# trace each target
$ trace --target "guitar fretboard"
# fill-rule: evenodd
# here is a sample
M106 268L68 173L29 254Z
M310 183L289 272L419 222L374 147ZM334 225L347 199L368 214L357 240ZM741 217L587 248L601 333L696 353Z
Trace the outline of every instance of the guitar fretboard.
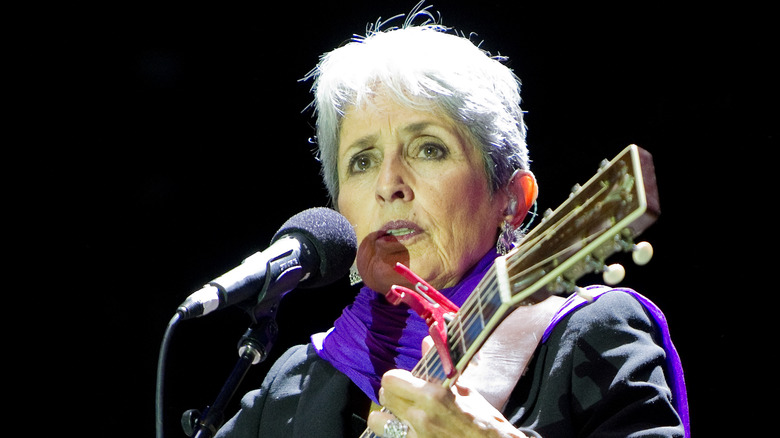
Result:
M448 343L450 348L450 355L454 364L460 364L468 353L470 349L484 333L488 324L496 315L501 307L502 303L499 290L496 286L497 280L493 272L496 266L492 266L485 276L488 281L481 282L460 309L457 317L447 324ZM429 381L445 381L447 377L438 354L432 348L412 370L413 375Z

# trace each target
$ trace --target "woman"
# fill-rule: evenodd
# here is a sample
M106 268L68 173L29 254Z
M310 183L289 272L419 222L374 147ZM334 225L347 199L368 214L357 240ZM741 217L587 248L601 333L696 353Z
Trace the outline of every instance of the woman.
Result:
M505 437L606 435L683 436L684 425L671 400L662 330L633 295L617 291L604 292L595 302L563 316L527 354L527 373L516 383L507 376L510 389L498 403L480 392L479 379L468 379L469 371L450 389L418 379L408 371L421 359L428 328L423 320L404 304L393 306L383 295L395 284L409 284L392 267L401 262L458 305L462 304L498 254L520 238L518 229L537 196L536 182L528 167L524 120L519 105L519 82L509 69L466 40L433 23L414 27L408 19L402 29L373 32L325 55L313 73L318 142L324 180L338 210L353 224L360 244L355 265L365 285L328 333L313 336L311 344L291 348L274 364L261 388L244 396L241 411L220 430L218 436L359 436L367 424L379 437L488 436ZM563 306L564 298L553 297L538 305L555 310ZM389 413L370 408L370 401L388 408Z

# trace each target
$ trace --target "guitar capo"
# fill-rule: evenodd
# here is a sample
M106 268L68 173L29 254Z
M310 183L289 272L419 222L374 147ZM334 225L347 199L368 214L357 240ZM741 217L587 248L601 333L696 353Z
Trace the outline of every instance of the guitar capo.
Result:
M396 305L403 302L410 306L428 325L429 332L439 355L443 369L448 378L455 377L456 371L451 357L447 339L447 323L452 321L459 308L433 287L403 264L396 263L394 270L414 284L414 290L403 286L393 285L385 296L391 304Z

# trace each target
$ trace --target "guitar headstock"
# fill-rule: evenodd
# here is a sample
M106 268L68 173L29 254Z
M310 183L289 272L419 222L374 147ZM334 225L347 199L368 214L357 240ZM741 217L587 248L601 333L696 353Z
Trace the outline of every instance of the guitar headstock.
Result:
M660 213L655 174L651 154L635 145L630 145L610 161L603 161L597 174L582 186L576 185L569 198L555 210L546 212L542 220L505 259L511 305L543 299L550 295L576 291L574 282L584 275L595 272L604 273L606 283L613 284L622 280L622 267L606 266L605 261L612 254L623 251L634 251L634 261L639 264L647 263L652 255L652 248L648 243L634 244L634 239L655 221Z

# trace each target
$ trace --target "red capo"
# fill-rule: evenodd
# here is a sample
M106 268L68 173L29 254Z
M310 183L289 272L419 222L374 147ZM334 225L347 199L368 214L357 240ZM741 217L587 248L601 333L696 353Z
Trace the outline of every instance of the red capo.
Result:
M456 373L447 341L447 328L446 323L452 320L459 308L438 291L403 264L397 263L394 269L414 284L414 290L401 286L393 285L385 296L391 304L398 305L401 301L410 306L420 317L424 319L429 328L429 332L439 354L443 369L448 378L452 378Z

